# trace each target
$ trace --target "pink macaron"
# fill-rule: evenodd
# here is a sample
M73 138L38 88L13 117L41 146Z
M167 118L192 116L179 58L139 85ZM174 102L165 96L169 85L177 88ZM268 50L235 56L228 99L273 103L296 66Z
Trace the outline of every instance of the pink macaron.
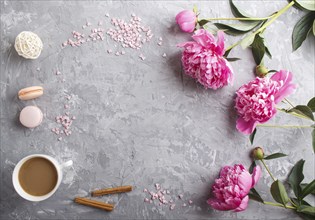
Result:
M20 113L20 117L19 118L22 125L29 128L34 128L40 125L43 119L43 114L41 110L36 106L25 106Z

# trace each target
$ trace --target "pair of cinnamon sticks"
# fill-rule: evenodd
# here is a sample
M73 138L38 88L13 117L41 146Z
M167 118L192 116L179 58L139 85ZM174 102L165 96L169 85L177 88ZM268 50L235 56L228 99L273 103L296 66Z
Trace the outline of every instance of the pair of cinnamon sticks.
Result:
M77 197L74 201L79 204L80 204L93 207L102 209L107 211L111 211L114 209L114 205L112 204L107 203L90 199L85 198ZM95 197L109 194L113 194L127 192L132 191L132 186L128 186L123 186L111 188L102 189L98 190L92 191L92 196Z

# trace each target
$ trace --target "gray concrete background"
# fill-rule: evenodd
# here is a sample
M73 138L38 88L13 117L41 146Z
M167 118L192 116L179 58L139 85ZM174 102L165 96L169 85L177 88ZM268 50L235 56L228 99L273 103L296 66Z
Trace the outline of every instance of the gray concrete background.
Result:
M237 132L235 128L236 115L233 109L234 93L240 86L253 78L254 62L249 50L243 50L239 47L231 53L231 57L239 57L243 60L232 63L235 73L235 84L216 91L206 90L186 76L181 77L180 50L175 45L190 38L190 34L181 33L175 24L174 17L181 9L190 9L196 3L203 17L231 17L228 1L108 1L1 1L1 183L1 219L210 219L299 219L292 211L270 207L251 201L247 210L240 213L213 211L206 204L212 184L222 166L237 163L250 164L249 154L251 147L247 137ZM293 53L291 47L291 35L294 24L304 13L292 8L265 31L266 42L273 56L272 60L265 58L265 64L271 69L288 69L294 73L294 82L299 85L296 93L288 98L295 104L305 104L314 94L314 38L309 37L300 49ZM54 196L44 202L36 203L25 201L16 194L12 186L11 177L15 164L23 157L35 153L49 154L62 163L72 158L74 166L65 170L63 182ZM125 56L108 55L105 50L113 47L114 42L106 36L104 42L88 43L79 48L61 48L61 44L70 37L73 30L89 33L80 27L88 21L94 25L102 19L105 30L111 27L105 14L129 20L131 13L137 14L150 27L155 37L139 51L127 49ZM314 178L314 156L312 152L310 129L269 129L259 128L254 145L264 146L266 152L286 152L288 157L268 162L271 171L283 181L293 164L303 157L306 161L305 168L306 182ZM116 203L116 209L110 213L72 203L74 196L87 196L90 191L97 188L114 186L130 184L136 188L131 193L104 197L99 200ZM25 29L38 33L44 44L44 49L38 60L27 60L18 56L13 46L16 35ZM155 182L170 190L173 197L182 193L185 200L193 199L193 205L181 208L182 201L176 200L177 207L171 212L168 207L144 203L144 188L153 189ZM69 112L77 118L72 125L72 135L59 142L50 129L57 126L54 117L65 112L66 94L72 95ZM17 120L21 107L33 104L39 106L46 116L41 126L31 130L22 127ZM287 1L242 1L237 4L255 16L265 16L284 6ZM42 85L46 94L36 100L22 102L16 98L18 90L31 85ZM268 187L272 182L265 171L257 189L266 200L272 201ZM310 124L279 112L270 123L285 124ZM238 39L228 35L225 45L230 45ZM157 46L158 37L163 37L163 46ZM138 57L140 51L147 57L143 62ZM53 75L56 70L61 70L62 76ZM167 54L167 59L162 57L163 52Z

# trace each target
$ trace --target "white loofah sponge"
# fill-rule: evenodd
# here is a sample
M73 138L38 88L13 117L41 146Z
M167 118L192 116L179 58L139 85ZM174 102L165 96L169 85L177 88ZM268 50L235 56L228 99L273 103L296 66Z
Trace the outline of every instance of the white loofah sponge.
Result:
M15 48L17 52L20 56L22 56L27 59L37 59L41 53L41 52L43 48L43 44L41 40L38 35L32 32L27 31L23 31L16 37L15 42Z

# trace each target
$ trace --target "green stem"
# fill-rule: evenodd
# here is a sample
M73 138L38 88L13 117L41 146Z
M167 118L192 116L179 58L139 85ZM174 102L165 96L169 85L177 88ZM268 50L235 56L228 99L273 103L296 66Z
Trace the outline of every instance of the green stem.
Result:
M282 128L312 128L312 126L306 125L281 125L265 124L257 124L257 126L262 127L267 127Z
M287 111L283 109L277 108L277 110L285 113L290 114L296 117L304 119L310 120L310 119L302 115L298 114L294 112L287 112Z
M294 2L295 1L291 1L290 3L276 13L275 14L272 18L257 30L253 33L253 35L257 35L256 34L261 32L262 31L271 24L281 15L286 11L292 6L293 6Z
M200 19L203 20L211 21L216 20L233 20L248 21L256 21L267 20L275 16L275 14L273 14L267 17L260 17L262 18L258 17L250 18L251 17L247 18L248 17L244 18L237 17L235 18L212 18Z
M283 99L293 108L296 107L286 98Z
M286 208L291 209L297 210L296 209L296 208L292 206L288 206L288 205L285 206L281 204L271 202L265 201L264 200L264 204L273 206Z
M248 37L252 35L255 35L261 32L271 24L282 14L286 11L292 6L293 6L294 2L295 1L291 1L290 3L283 8L281 9L277 12L272 15L271 14L271 19L258 29L250 35L248 35ZM242 39L236 43L230 46L226 49L226 51L230 50L241 43L244 38Z
M273 181L277 181L276 180L273 176L271 172L265 163L263 159L260 160L266 169L270 176L273 180Z

